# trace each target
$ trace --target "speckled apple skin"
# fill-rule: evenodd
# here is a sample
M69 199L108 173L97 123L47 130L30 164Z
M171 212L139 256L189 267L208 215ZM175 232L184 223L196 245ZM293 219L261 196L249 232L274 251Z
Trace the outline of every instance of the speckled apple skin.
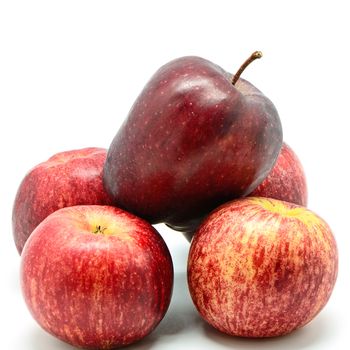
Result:
M115 204L144 218L153 223L164 222L179 230L190 222L202 217L222 203L249 193L262 182L274 165L282 144L282 131L279 116L272 102L250 83L240 78L234 87L231 82L232 76L211 62L199 57L184 57L172 61L160 68L147 84L134 104L126 120L115 137L108 151L107 159L104 169L104 180L105 188L115 200Z
M326 222L308 209L286 202L270 199L249 197L225 204L210 215L200 227L193 239L188 260L188 282L191 296L198 311L207 322L222 332L232 335L246 337L270 337L284 335L310 322L326 304L331 294L337 277L338 261L337 247L332 233Z
M112 200L104 189L102 179L102 171L106 156L107 150L100 148L86 148L82 149L57 153L46 161L36 166L26 174L19 187L14 203L12 215L13 233L16 246L20 255L24 245L31 233L48 215L61 208L69 206L89 204L94 205L108 205L112 204Z
M264 197L277 199L297 204L306 207L308 197L306 177L301 163L295 152L285 143L283 143L280 153L272 170L265 179L250 195L251 196Z
M276 162L274 166L268 175L263 181L249 196L256 197L263 197L276 199L289 202L307 207L308 195L306 177L301 163L295 152L284 142ZM190 241L204 218L200 218L199 220L193 221L189 221L180 228L187 240ZM172 228L177 228L169 225Z
M21 265L21 285L25 301L32 315L42 328L62 340L75 346L91 349L111 349L132 343L142 338L151 332L161 320L167 311L171 297L173 281L173 266L169 251L160 235L150 224L120 209L106 206L75 206L61 209L50 215L34 230L23 250ZM107 228L103 233L93 233L98 225Z

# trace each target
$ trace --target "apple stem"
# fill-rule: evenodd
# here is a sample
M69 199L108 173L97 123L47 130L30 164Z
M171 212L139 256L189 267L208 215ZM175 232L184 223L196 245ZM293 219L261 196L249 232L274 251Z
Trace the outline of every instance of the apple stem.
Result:
M101 225L97 225L95 231L92 233L99 234L97 233L102 233L103 235L104 231L108 228L106 227L102 227Z
M251 55L241 66L233 77L232 80L232 84L235 85L242 73L250 63L251 63L255 60L260 58L263 56L261 51L256 51L251 54Z

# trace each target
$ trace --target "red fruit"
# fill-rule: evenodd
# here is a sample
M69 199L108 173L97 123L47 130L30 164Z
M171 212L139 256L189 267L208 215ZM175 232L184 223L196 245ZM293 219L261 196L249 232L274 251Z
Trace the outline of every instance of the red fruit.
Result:
M205 320L220 331L236 336L251 337L270 337L286 334L310 322L326 304L332 292L337 277L338 261L337 247L331 231L326 222L306 208L289 203L267 198L248 197L225 204L208 216L195 235L192 242L188 260L188 282L191 295L196 307Z
M301 164L297 156L289 146L285 143L283 143L281 151L273 168L269 174L265 179L249 196L264 197L277 199L305 206L307 205L307 191L306 178ZM190 241L198 228L203 218L202 219L187 223L187 225L180 228L187 240Z
M297 204L303 206L307 206L307 190L306 179L303 168L295 152L285 143L283 143L281 151L273 168L269 174L265 179L249 196L265 197L277 199Z
M62 340L75 346L92 349L110 349L132 343L142 338L151 332L164 316L170 303L173 281L173 267L170 254L162 238L152 226L143 220L114 207L102 206L76 206L59 210L49 216L34 230L23 250L21 265L21 286L26 303L34 319L47 331Z
M102 178L102 171L106 156L106 150L99 148L86 148L84 149L62 152L55 155L32 169L24 178L17 192L12 213L13 233L16 246L19 253L21 253L25 243L32 232L48 215L61 208L76 205L91 204L108 205L113 203L103 187Z
M159 69L145 87L133 106L126 120L116 135L109 149L104 171L104 185L117 205L146 219L153 223L163 222L180 231L196 222L219 205L227 201L250 193L267 175L274 165L282 144L282 131L279 116L272 102L250 83L242 79L232 79L232 75L213 63L200 57L183 57L170 62ZM250 60L261 56L255 53Z

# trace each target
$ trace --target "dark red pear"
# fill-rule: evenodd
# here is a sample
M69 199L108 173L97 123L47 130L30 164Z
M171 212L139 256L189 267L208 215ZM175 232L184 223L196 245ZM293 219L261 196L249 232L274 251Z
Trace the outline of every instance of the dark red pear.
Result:
M272 102L250 83L238 77L244 69L253 59L261 57L261 52L255 52L243 65L234 77L212 62L199 57L186 57L175 59L159 69L147 84L135 102L126 120L117 133L109 149L104 169L104 184L107 191L114 199L117 205L154 223L164 222L179 230L197 221L216 207L226 201L249 194L262 182L274 165L282 144L282 129L278 113Z

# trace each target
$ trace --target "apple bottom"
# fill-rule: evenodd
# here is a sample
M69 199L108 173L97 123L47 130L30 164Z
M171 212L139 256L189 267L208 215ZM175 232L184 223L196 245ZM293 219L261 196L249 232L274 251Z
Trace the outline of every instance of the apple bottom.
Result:
M252 197L227 203L208 216L195 235L192 242L188 262L188 280L191 296L201 316L210 324L220 331L232 335L246 337L271 337L283 335L303 326L312 320L326 304L332 292L337 277L338 259L336 244L329 226L319 217L307 209L290 203L269 199Z
M62 340L75 346L94 349L111 349L132 343L144 337L154 329L164 316L170 303L173 281L173 267L169 252L162 238L150 224L120 209L104 206L77 206L62 209L50 215L33 232L23 250L21 268L21 285L25 300L34 319L47 331Z

